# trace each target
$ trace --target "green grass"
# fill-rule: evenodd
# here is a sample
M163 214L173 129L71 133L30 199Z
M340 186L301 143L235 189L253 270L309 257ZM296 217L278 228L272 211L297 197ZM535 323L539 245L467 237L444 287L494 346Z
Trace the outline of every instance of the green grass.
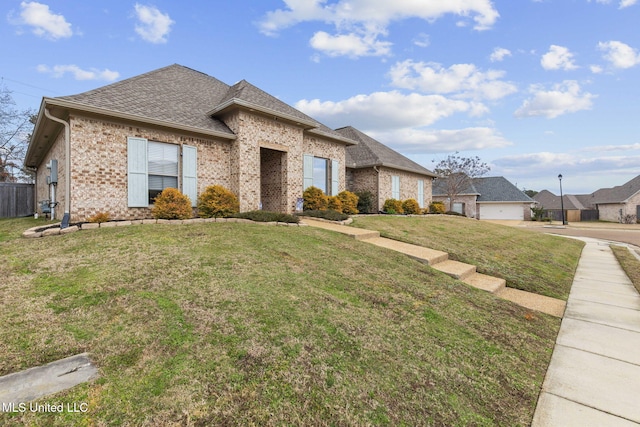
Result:
M438 215L430 215L421 217L362 216L355 219L352 225L358 227L380 231L382 236L442 251L448 252L450 259L478 266L477 272L505 279L509 287L565 300L568 296L584 242L532 232L527 230L484 222L461 217Z
M146 225L99 229L37 239L21 239L20 232L34 225L33 219L0 220L0 297L4 305L0 313L0 376L88 350L100 371L99 380L41 400L53 404L88 404L88 413L0 414L0 425L71 426L98 425L448 425L529 425L559 328L559 320L521 307L472 288L407 257L330 232L308 227L268 227L251 224L219 223L184 225ZM558 246L572 242L561 239Z
M616 245L611 245L611 248L618 261L627 275L630 279L635 287L640 294L640 261L631 254L627 248L622 246Z

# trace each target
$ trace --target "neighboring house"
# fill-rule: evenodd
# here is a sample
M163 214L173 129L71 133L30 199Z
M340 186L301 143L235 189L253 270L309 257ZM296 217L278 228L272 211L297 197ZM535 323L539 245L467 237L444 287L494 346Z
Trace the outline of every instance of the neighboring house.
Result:
M572 195L563 195L562 203L567 221L573 222L589 220L599 220L615 222L621 222L625 216L634 216L640 219L640 175L626 183L612 188L602 188L590 194ZM549 217L557 220L561 220L561 204L560 197L544 189L533 198L545 209Z
M622 185L611 188L600 189L590 195L590 203L595 206L599 214L599 219L604 221L621 222L625 216L635 216L637 220L640 217L640 175Z
M335 131L243 80L231 86L203 73L178 65L172 65L81 94L43 99L24 164L36 171L36 197L38 201L51 200L56 219L69 210L68 221L83 221L100 212L105 212L115 219L137 219L149 217L153 199L166 187L176 187L189 196L194 207L198 196L207 186L217 184L228 188L238 196L241 211L261 209L291 213L296 210L304 189L314 184L331 196L346 189L345 148L358 143L342 133ZM424 181L424 200L430 199L430 186Z
M421 208L427 208L431 202L432 182L436 175L432 172L407 158L353 127L338 128L336 132L348 139L356 141L358 145L351 145L346 148L346 174L347 188L353 192L370 191L374 196L374 204L373 208L375 212L382 210L385 200L390 199L404 200L412 198L418 201Z
M523 220L531 220L531 206L536 202L503 177L484 177L472 179L469 187L461 192L453 201L452 210L472 218L480 219ZM433 201L442 201L449 210L449 200L446 193L446 179L438 179L434 182L433 193Z
M587 195L563 195L561 203L560 197L547 190L542 190L532 198L544 209L544 217L550 218L557 221L562 221L562 208L564 208L564 218L566 221L575 222L586 220L598 220L598 214L594 207L589 206L588 198L591 196Z

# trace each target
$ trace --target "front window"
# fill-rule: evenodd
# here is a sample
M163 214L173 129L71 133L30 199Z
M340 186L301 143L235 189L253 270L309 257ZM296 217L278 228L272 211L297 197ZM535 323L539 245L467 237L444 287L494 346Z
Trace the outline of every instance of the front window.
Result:
M329 160L328 159L313 157L313 186L314 186L322 190L325 194L329 194L328 190L329 168L328 164Z
M178 166L179 152L179 145L148 141L148 179L149 203L152 204L155 199L164 189L169 187L178 188L178 176L179 170Z

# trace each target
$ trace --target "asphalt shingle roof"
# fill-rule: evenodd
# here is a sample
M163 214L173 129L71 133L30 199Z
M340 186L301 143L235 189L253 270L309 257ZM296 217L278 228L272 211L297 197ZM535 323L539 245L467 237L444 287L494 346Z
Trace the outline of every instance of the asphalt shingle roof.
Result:
M434 177L436 176L434 173L390 148L353 127L350 126L336 129L336 132L343 136L352 140L357 141L357 145L350 146L346 148L346 154L345 158L346 166L350 168L361 168L377 166L383 166Z
M640 174L626 183L612 188L606 188L600 189L593 193L593 202L598 204L615 203L622 203L638 192L640 191Z
M244 80L231 86L203 73L180 65L176 64L162 68L84 93L57 98L79 104L125 114L182 125L187 125L207 131L214 131L233 136L233 132L219 119L215 117L215 112L231 105L241 103L282 116L294 121L298 120L313 133L340 140L348 144L356 143L345 138L333 130Z
M482 177L472 179L469 187L460 193L460 195L478 195L476 202L513 202L532 203L533 200L504 177ZM438 179L434 182L433 191L433 196L446 196L446 188L445 190L446 179Z
M150 119L191 126L207 131L214 131L233 135L232 131L220 120L208 116L207 112L225 96L229 89L228 85L208 75L180 65L176 64L162 68L86 92L75 95L59 97L60 99L88 106Z
M494 201L499 202L503 201L532 203L533 200L504 177L482 177L473 179L473 184L480 194L477 200L479 202L490 202Z

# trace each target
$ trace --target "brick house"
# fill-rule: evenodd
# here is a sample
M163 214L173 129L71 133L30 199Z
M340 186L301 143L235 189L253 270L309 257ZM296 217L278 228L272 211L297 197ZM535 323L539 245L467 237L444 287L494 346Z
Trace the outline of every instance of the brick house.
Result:
M405 200L411 198L417 200L421 208L428 208L432 198L432 183L436 175L432 172L393 150L362 132L350 126L335 130L341 135L357 142L357 144L346 147L346 173L347 187L352 191L370 191L374 196L374 212L382 210L385 200L392 198L398 200Z
M469 217L479 219L510 220L531 220L532 216L531 209L535 201L528 196L504 177L483 177L472 179L469 187L458 194L452 204L451 210ZM434 182L433 193L433 200L443 202L446 209L450 209L447 195L445 179L439 179Z
M589 220L598 220L613 222L624 222L633 218L640 219L640 174L624 184L610 188L601 188L590 194L564 195L561 204L560 197L547 190L540 191L534 198L547 212L548 216L558 220L561 216L561 206L565 211L565 218L571 222Z
M99 212L107 212L113 219L137 219L149 217L153 198L165 187L175 187L190 197L194 206L200 193L209 185L223 185L238 195L241 211L261 209L291 213L295 210L304 189L313 184L331 195L346 189L345 149L358 143L340 132L335 131L243 80L231 86L203 73L176 64L76 95L43 99L24 164L36 171L36 201L54 200L53 216L75 222L83 221Z

